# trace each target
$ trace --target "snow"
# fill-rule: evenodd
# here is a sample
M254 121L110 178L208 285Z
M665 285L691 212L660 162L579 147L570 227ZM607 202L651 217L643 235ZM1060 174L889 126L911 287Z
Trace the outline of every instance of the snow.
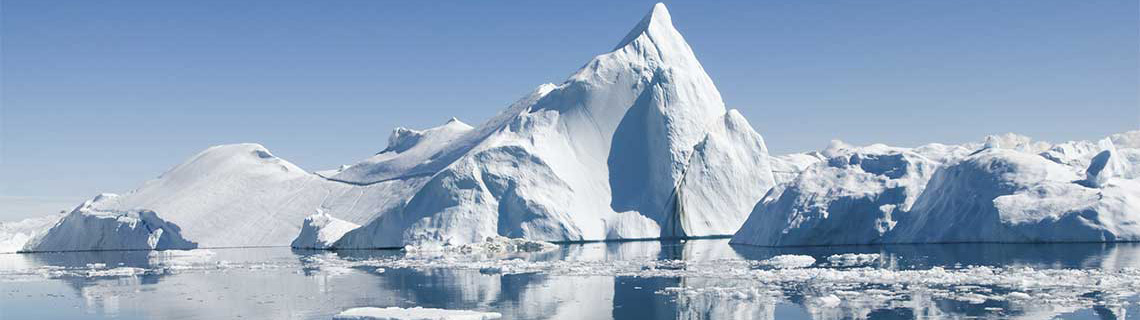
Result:
M111 194L101 194L74 209L50 229L29 240L21 251L77 251L100 250L146 250L191 249L197 247L196 243L183 238L179 226L161 219L154 211L146 210L116 211L106 211L95 209L102 203L117 201L118 196Z
M321 210L347 222L360 224L399 206L402 200L428 178L424 177L395 180L367 185L357 185L329 180L306 171L273 155L263 146L256 144L234 144L211 147L127 194L91 204L91 211L124 214L142 209L153 212L163 220L179 227L183 238L204 247L285 246L296 238L306 217L317 210ZM54 235L60 239L71 237L91 240L99 230L85 230L83 235ZM104 250L117 248L109 243L81 245L86 250ZM80 230L56 229L50 232L80 232Z
M472 126L455 119L429 129L395 128L382 151L359 162L312 174L252 143L212 146L127 194L85 203L48 230L35 222L0 225L0 251L154 249L292 245L299 248L342 249L445 246L475 250L489 239L512 238L554 242L673 238L733 235L733 243L768 246L951 242L1003 242L1140 241L1140 131L1114 134L1100 141L1075 141L1053 144L1010 133L988 136L982 142L959 145L930 144L910 149L883 145L853 146L835 140L825 150L772 157L763 138L738 111L729 109L662 3L657 5L609 52L596 56L561 84L543 84L483 124Z
M778 269L806 268L815 264L816 262L815 258L805 255L780 255L758 262L758 265Z
M359 227L360 225L335 218L324 212L318 209L317 213L305 218L302 228L296 239L291 243L291 247L302 249L325 249L330 247L334 242L338 240L346 233Z
M670 15L663 5L657 5L612 52L597 56L561 85L543 85L486 123L453 139L424 164L445 164L397 210L385 214L344 236L334 248L381 248L423 243L473 244L493 235L547 241L580 241L694 236L729 235L737 229L751 208L774 183L764 141L738 113L726 109L720 95L683 38L673 26Z
M26 245L27 241L46 231L60 220L65 215L60 214L41 217L30 218L15 222L0 222L0 253L11 253L19 251Z
M985 143L956 146L932 144L916 148L899 148L882 145L855 147L836 142L820 153L826 160L809 166L792 181L777 186L756 206L747 222L734 236L733 243L769 246L848 244L973 242L1094 242L1137 241L1140 236L1140 176L1134 172L1139 159L1136 148L1117 149L1113 140L1132 146L1139 131L1111 135L1099 141L1077 141L1051 145L1013 134L987 137Z
M453 310L417 307L409 308L390 307L386 308L365 307L348 309L334 316L334 319L341 320L482 320L499 319L503 316L499 313L464 310Z
M809 166L793 180L774 188L753 210L748 220L733 239L734 243L762 245L818 245L853 244L877 242L897 224L896 212L908 210L922 193L927 182L940 163L916 151L922 151L940 158L949 153L966 151L939 147L911 149L874 145L863 147L851 146L834 140L831 145L819 154L826 159Z
M827 259L828 265L834 267L845 267L866 266L878 261L882 258L880 254L863 254L847 253L845 254L839 254L828 256Z
M388 140L388 147L374 156L334 172L322 174L333 180L360 184L368 184L420 175L429 175L439 171L442 167L447 165L447 159L442 157L443 151L455 141L467 134L472 132L473 127L457 119L453 118L443 125L425 130L417 130L400 127L393 130Z

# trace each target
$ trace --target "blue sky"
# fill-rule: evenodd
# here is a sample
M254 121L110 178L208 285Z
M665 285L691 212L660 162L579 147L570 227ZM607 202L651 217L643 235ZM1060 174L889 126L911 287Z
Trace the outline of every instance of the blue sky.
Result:
M651 1L497 2L467 1L65 1L5 0L0 3L0 220L38 215L71 206L99 192L126 192L210 145L254 141L310 171L356 161L384 148L389 131L396 126L423 128L441 124L453 116L476 125L545 81L558 83L592 57L608 50L653 6ZM1017 132L1049 141L1089 139L1140 127L1140 42L1137 1L906 1L829 1L667 2L674 20L718 86L729 107L740 109L763 136L774 153L816 150L835 137L858 145L876 142L907 146L933 142L955 143L978 140L988 133Z

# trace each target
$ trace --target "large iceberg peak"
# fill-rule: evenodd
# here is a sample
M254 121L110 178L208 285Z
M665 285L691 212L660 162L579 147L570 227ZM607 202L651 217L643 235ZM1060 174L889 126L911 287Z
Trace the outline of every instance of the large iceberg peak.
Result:
M626 51L647 57L648 59L661 64L657 67L686 69L695 68L700 69L701 67L692 50L680 32L674 27L669 13L664 4L658 2L654 7L619 43L614 49L615 52Z
M656 3L652 9L622 40L615 48L615 50L624 47L644 34L649 37L661 40L672 39L674 38L683 42L684 41L680 34L675 29L672 23L670 15L666 7L663 3Z

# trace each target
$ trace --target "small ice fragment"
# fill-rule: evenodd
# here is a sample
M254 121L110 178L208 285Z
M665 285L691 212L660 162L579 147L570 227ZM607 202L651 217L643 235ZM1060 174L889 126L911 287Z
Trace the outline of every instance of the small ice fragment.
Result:
M816 261L813 257L804 255L779 255L757 263L761 266L765 266L777 269L784 269L805 268L815 264Z
M453 310L417 307L409 308L390 307L386 308L365 307L348 309L333 317L337 320L366 320L379 319L392 320L429 319L452 320L482 320L499 319L503 316L500 313L465 310Z

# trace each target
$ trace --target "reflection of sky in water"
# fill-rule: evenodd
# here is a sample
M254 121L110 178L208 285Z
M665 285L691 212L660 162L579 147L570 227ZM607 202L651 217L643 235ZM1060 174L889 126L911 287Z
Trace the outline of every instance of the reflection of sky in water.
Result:
M724 279L690 276L645 277L632 274L570 275L543 272L508 274L461 268L393 268L368 261L394 261L403 254L398 251L294 251L284 248L221 249L164 255L139 251L24 254L0 254L0 319L51 318L116 318L127 319L164 318L206 319L233 318L257 319L306 318L326 319L344 309L363 306L433 307L501 312L507 319L708 319L862 318L889 319L985 317L1108 319L1140 314L1135 295L1124 299L1124 305L1095 304L1076 307L997 299L965 301L918 290L907 290L907 297L886 303L863 297L893 290L888 286L856 286L840 290L811 283L788 283L772 288L758 287L747 279ZM995 245L987 244L772 248L729 246L726 240L698 240L682 243L653 241L567 245L555 251L509 257L531 261L572 261L591 262L680 260L711 265L728 260L761 260L784 254L810 255L819 262L836 253L876 253L882 255L875 268L924 270L937 266L953 269L957 266L1030 267L1038 269L1107 269L1140 268L1140 244ZM776 293L739 299L729 295L672 293L674 289L746 288ZM1113 300L1113 292L1080 292L1093 300ZM460 266L467 259L499 261L505 257L464 258L450 262ZM88 271L135 270L136 272L116 275ZM992 288L991 296L1008 295L1008 288ZM842 297L831 302L829 296Z

